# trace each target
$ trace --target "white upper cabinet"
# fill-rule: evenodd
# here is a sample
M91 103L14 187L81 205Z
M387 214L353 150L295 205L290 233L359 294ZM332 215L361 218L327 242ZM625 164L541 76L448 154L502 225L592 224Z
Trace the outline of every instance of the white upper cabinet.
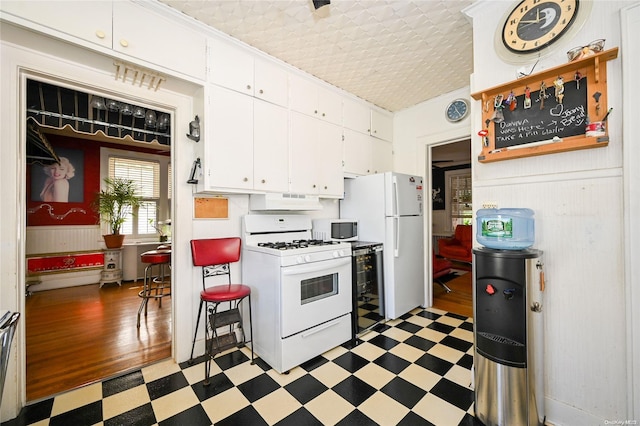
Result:
M345 128L344 130L344 164L343 171L346 176L354 176L380 173L388 171L392 171L393 162L392 157L392 143L358 132Z
M205 157L203 167L207 189L227 188L238 190L252 190L254 181L253 166L253 99L233 91L214 85L210 85L208 98L209 108L206 115L204 144L205 150Z
M31 1L17 0L9 1L3 0L0 4L0 9L14 16L49 28L74 37L109 48L112 47L112 1ZM47 31L49 35L58 36Z
M93 44L107 48L130 57L133 63L138 59L202 80L206 79L206 37L178 21L161 15L146 7L127 1L1 1L2 10L15 16L48 28L34 28L54 37L60 38L89 47Z
M369 106L346 97L343 101L343 121L344 127L362 133L369 134L371 127L371 111Z
M258 191L279 192L288 192L289 184L288 126L288 111L284 108L255 98L254 103L254 132L253 151L254 173L254 189Z
M251 96L282 106L287 106L287 97L288 75L285 69L264 59L258 58L252 53L223 40L209 39L210 60L209 67L209 79L214 83Z
M391 142L371 137L371 156L372 160L371 167L371 172L374 174L381 173L393 170L393 155L392 144Z
M371 136L391 142L393 139L393 117L390 115L384 114L377 110L373 109L371 111Z
M264 59L256 58L254 66L255 73L254 76L255 97L272 103L286 107L288 104L288 74L285 69Z
M292 110L338 125L342 125L342 96L306 78L292 74L289 77L290 106Z
M113 1L113 50L195 77L202 80L206 80L206 37L202 34L175 20L155 13L143 6L126 1Z
M296 112L291 112L290 117L291 132L290 137L290 186L291 192L328 197L342 197L344 190L342 171L342 139L340 126L319 120L307 115Z
M345 175L366 175L371 173L372 167L372 150L371 137L367 134L344 128L344 162L343 171Z

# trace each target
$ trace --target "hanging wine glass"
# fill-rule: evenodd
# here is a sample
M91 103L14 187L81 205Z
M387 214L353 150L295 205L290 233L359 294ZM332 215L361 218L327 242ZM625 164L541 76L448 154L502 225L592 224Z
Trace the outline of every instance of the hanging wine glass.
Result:
M136 118L144 118L145 116L145 109L140 106L135 106L133 110L133 116Z
M157 123L157 120L156 116L155 111L151 110L148 110L145 115L145 125L149 128L155 128Z
M134 111L132 105L127 103L123 103L121 108L120 111L122 115L129 116L133 115Z
M111 99L108 99L106 102L106 106L109 111L113 112L117 112L120 110L121 106L119 102L115 100Z
M105 102L103 98L98 96L92 95L90 105L90 107L97 110L97 120L100 120L100 111L102 110L106 110L106 106Z
M159 130L166 130L169 126L170 118L168 114L161 114L157 121L157 126Z

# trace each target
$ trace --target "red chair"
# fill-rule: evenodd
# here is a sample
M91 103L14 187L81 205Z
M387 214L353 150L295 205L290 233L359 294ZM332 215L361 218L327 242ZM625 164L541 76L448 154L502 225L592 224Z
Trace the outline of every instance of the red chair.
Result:
M247 342L240 310L240 304L247 297L249 308L249 326L252 342L251 307L251 288L245 285L231 283L230 264L240 260L241 238L233 237L231 238L207 239L191 240L191 248L193 265L202 267L202 279L203 289L200 293L200 303L192 347L191 356L192 361L199 324L203 306L206 306L205 325L205 349L207 357L205 364L205 385L209 385L210 365L211 361L215 355L233 347L243 347ZM228 284L206 287L207 278L227 275ZM218 329L228 325L229 329L229 334L218 335ZM229 302L229 310L219 311L221 302ZM240 330L242 338L238 343L234 325ZM254 363L253 345L251 345L251 363ZM208 326L206 318L210 318Z
M459 261L468 263L472 263L472 248L473 244L472 225L457 225L455 231L454 237L449 239L442 239L438 240L439 250L439 255L447 259Z
M433 253L433 261L432 265L433 275L433 280L442 286L448 294L453 291L443 282L438 279L450 273L452 269L452 263L445 259L436 257L435 253Z

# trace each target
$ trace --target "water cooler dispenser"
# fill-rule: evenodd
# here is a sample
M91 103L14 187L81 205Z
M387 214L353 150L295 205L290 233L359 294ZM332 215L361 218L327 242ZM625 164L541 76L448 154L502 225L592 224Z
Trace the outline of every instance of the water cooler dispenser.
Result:
M475 353L474 361L475 405L476 418L487 426L542 425L544 421L543 376L543 305L544 277L542 266L541 251L533 249L512 250L485 248L474 248L473 293Z

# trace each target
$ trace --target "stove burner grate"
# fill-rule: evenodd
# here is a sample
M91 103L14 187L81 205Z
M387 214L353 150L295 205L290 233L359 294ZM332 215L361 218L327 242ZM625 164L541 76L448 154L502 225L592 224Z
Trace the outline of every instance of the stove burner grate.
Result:
M315 246L321 246L337 244L337 242L333 241L326 241L314 239L309 240L294 240L290 242L268 242L258 243L258 246L270 248L280 250L285 250L305 248Z

